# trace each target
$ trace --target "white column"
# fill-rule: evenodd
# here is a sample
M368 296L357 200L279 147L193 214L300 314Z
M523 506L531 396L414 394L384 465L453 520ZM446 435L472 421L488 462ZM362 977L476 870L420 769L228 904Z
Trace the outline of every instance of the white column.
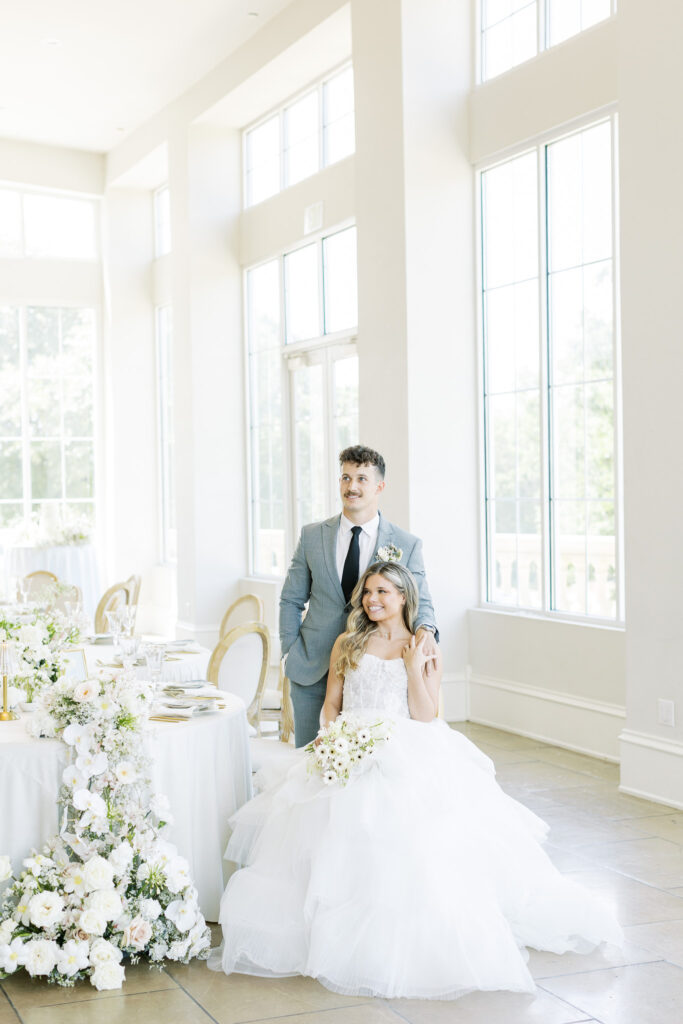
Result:
M683 487L679 451L683 434L681 314L683 211L680 183L683 143L680 130L680 40L683 33L683 6L675 4L644 5L633 0L620 0L618 19L620 51L619 139L621 222L621 261L625 506L627 723L622 738L622 785L624 789L683 807L683 650L681 622L683 567ZM672 728L658 722L658 700L674 701L677 722Z
M174 347L176 482L178 533L178 601L179 631L212 645L223 611L238 592L237 580L246 573L247 533L244 386L245 381L241 309L241 275L238 260L238 225L241 189L240 133L208 125L194 125L169 141L169 176L172 216L172 276Z
M384 453L388 467L385 512L390 518L424 538L428 577L435 601L447 672L460 678L467 663L467 609L478 600L478 530L476 345L474 311L473 184L468 155L467 101L471 80L469 5L440 0L352 0L352 13L356 119L356 195L358 238L360 386L360 440Z

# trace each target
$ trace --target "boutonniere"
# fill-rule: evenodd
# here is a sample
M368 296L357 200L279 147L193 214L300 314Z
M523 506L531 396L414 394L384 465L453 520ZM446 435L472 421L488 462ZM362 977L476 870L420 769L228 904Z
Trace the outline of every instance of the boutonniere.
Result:
M377 556L380 561L387 562L400 562L403 553L401 549L392 544L388 544L378 549Z

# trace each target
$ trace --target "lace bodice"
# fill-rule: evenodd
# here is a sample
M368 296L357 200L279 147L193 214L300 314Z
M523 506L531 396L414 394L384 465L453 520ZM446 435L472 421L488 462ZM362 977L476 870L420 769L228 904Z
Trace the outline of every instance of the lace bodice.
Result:
M410 718L407 696L407 674L402 658L386 660L365 652L357 669L349 670L346 674L343 687L343 711L355 711L378 710L387 715L397 718Z

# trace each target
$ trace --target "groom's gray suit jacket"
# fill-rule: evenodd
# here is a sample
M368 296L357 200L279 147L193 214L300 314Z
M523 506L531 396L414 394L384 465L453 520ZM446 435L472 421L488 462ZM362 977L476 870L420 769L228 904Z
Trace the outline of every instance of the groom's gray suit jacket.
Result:
M345 600L336 566L336 546L340 515L327 520L304 526L281 593L280 602L280 638L282 655L287 655L286 674L292 680L303 685L310 685L321 679L328 671L331 650L336 639L345 629L350 607ZM425 576L421 540L391 523L381 516L375 550L369 564L377 560L377 550L391 543L402 551L400 562L414 574L419 590L420 602L416 625L426 624L435 625L434 611ZM301 617L307 601L309 605L305 620Z

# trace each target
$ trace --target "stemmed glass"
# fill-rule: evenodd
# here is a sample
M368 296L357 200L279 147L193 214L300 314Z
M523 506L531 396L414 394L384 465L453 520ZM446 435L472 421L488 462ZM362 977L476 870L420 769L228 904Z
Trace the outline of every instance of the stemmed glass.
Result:
M121 609L114 609L105 612L108 628L112 635L114 647L114 655L118 654L120 649L120 642L123 631L123 624L121 618Z
M30 581L27 576L18 577L17 584L17 591L20 604L27 605L31 587Z
M123 632L127 635L132 635L135 623L137 609L137 605L124 605L118 610L119 612Z

